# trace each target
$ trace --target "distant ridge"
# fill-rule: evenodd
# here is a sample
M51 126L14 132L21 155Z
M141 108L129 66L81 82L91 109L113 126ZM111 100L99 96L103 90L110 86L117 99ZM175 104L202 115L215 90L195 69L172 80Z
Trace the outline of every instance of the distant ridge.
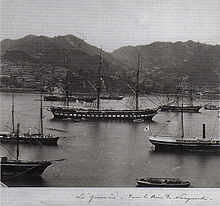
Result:
M190 41L184 42L177 42L173 43L169 42L155 42L151 44L147 45L132 46L122 47L112 52L112 56L119 59L123 61L129 62L130 65L135 66L135 60L134 62L135 55L139 52L141 52L141 63L142 67L149 71L153 70L157 70L160 72L165 70L168 74L179 73L179 75L189 75L191 78L201 80L201 78L207 82L214 80L215 82L219 80L218 79L220 72L220 45L211 45L203 44L189 40Z
M115 50L111 54L102 50L102 75L105 82L106 89L116 92L130 92L126 84L134 82L134 76L137 66L137 55L141 51L141 84L145 91L154 91L167 85L172 88L174 88L178 79L183 75L187 79L192 78L197 85L201 83L205 84L218 85L220 77L220 45L214 46L191 41L184 42L155 42L148 45L129 46L125 46ZM26 73L32 76L39 81L43 80L41 85L46 84L44 78L46 73L51 73L51 80L50 85L55 85L60 76L64 76L65 70L79 76L71 79L74 83L74 88L80 87L81 77L95 83L97 79L97 70L99 63L99 59L100 49L87 43L83 40L73 35L68 35L52 37L29 35L23 38L15 40L6 39L1 42L1 58L5 66L9 68L11 63L25 68ZM59 75L59 69L62 68L60 71L63 74ZM42 73L37 73L38 68ZM13 68L9 71L13 73ZM205 89L201 87L197 90ZM84 90L88 89L86 85ZM20 75L24 75L21 71ZM64 77L63 79L58 81L64 81Z

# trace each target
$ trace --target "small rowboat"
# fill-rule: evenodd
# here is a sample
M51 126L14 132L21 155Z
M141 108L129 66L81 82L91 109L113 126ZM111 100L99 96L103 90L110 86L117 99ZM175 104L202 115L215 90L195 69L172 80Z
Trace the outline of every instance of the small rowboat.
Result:
M187 181L183 181L179 179L175 178L139 178L141 179L136 179L136 181L139 186L148 187L189 187L191 183Z

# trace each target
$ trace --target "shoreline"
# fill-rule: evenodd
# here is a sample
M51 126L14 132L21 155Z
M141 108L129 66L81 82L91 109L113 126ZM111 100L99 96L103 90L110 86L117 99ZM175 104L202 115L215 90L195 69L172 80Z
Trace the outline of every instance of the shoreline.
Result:
M0 88L0 92L5 93L12 93L10 92L19 93L42 93L46 94L49 92L45 91L41 91L38 89L21 88Z
M12 93L10 92L19 93L32 93L37 94L41 93L45 94L49 94L49 92L47 91L42 91L38 89L22 88L0 88L0 92L5 93ZM215 100L218 99L220 100L220 93L208 93L201 95L202 99L204 97L206 98ZM148 95L156 95L167 96L167 94L163 93L151 93ZM176 96L176 94L170 94L170 97L172 97ZM61 94L55 93L52 95L59 95ZM127 95L123 95L126 97L127 96L131 96L126 94ZM145 96L140 94L140 97ZM197 96L199 97L199 95L194 95Z

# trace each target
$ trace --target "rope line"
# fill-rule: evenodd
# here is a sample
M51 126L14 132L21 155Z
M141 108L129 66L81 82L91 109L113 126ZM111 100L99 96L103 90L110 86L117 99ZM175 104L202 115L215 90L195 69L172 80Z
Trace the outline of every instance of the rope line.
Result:
M5 179L7 180L18 177L19 176L21 176L33 169L39 165L38 163L38 165L30 168L26 170L25 171L13 176L11 176Z
M144 95L144 97L145 97L150 101L157 106L159 106L159 105L148 97L146 96L148 95Z
M170 122L168 122L164 125L166 126L164 126L155 134L157 135L165 128L168 126L171 121L173 121L174 118L178 115L180 114L178 113L176 113L172 119L171 118Z
M2 147L15 158L17 157L10 151L5 147L4 148L3 144L1 144Z

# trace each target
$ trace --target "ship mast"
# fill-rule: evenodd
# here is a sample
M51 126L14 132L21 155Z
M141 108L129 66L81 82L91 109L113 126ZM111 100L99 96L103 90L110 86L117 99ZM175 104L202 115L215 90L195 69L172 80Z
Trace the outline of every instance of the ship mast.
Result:
M18 161L19 157L19 131L20 133L19 129L20 125L18 122L17 127L16 135L17 139L17 154L16 158Z
M182 83L179 83L183 80L180 81L179 79L177 88L176 101L176 105L179 106L180 104L180 96L181 92L182 92L184 91L180 91L180 84ZM182 95L183 95L183 94L182 93ZM183 104L183 101L182 102Z
M13 134L15 132L15 128L14 115L14 94L12 90L12 126Z
M66 87L65 94L66 92L65 106L69 106L69 82L68 73L66 76L66 81L65 79L66 83Z
M181 137L183 140L184 136L184 125L183 112L183 84L181 89L182 97L181 95L182 100L181 113Z
M167 105L169 105L170 101L169 93L169 89L167 89Z
M183 117L183 104L182 102L181 115L181 138L184 138L184 123L183 120L184 122Z
M139 51L138 58L138 64L136 76L136 85L135 94L136 104L136 108L134 109L138 110L139 108L139 100L138 102L139 98L139 79L140 65L140 53Z
M99 64L98 73L98 83L96 88L97 94L97 110L101 109L100 108L100 99L101 85L101 71L102 57L101 58L102 47L100 50L99 60L100 60Z
M203 124L203 139L207 138L206 137L205 128L205 124Z
M65 93L65 97L64 106L69 106L69 77L68 79L69 73L70 72L67 64L67 70L68 68L65 80L66 84L66 86L65 90L61 87L62 89ZM69 62L67 56L68 58L68 56L64 50L64 61L65 65L67 63L68 65Z
M193 93L192 89L193 91L192 84L192 78L191 80L190 91L190 95L189 100L190 106L193 106Z
M44 132L43 129L43 113L42 100L42 94L41 92L40 99L41 97L40 102L40 125L41 135L42 137Z

